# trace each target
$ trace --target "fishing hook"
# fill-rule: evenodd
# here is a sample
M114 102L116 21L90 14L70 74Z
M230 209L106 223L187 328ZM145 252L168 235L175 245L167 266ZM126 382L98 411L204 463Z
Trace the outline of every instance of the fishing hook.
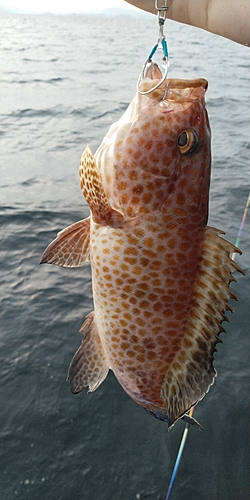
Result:
M168 51L166 39L163 31L164 25L166 18L168 6L168 0L165 0L165 5L158 7L158 0L155 0L155 8L158 12L158 19L159 31L157 43L153 47L150 52L145 62L137 83L137 90L139 94L144 95L151 93L155 90L166 80L169 66ZM160 47L163 52L163 62L162 66L164 69L164 73L162 79L151 89L147 91L141 91L140 86L142 79L145 78L147 68L148 68L152 61L152 59L155 53Z

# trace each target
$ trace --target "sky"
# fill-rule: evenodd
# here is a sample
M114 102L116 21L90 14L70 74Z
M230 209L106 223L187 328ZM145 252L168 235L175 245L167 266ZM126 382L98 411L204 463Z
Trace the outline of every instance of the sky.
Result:
M113 7L134 9L135 8L128 4L123 0L0 0L0 9L5 8L17 11L34 12L42 13L43 12L48 12L57 14L62 13L80 12L84 12L96 10L100 10Z

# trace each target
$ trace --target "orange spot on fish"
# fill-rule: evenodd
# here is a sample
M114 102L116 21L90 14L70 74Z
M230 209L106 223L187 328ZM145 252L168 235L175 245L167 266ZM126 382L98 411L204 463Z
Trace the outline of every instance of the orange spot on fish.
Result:
M136 264L137 260L135 257L129 257L125 256L124 259L124 261L130 264L131 265L132 265Z
M128 202L129 196L127 194L123 194L121 197L121 202L122 204L126 204Z
M142 273L143 271L141 267L139 266L134 266L133 269L133 273L137 275L143 274Z

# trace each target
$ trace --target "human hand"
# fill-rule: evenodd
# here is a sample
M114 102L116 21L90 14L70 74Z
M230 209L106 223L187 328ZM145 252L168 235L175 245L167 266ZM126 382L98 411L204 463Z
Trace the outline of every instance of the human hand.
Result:
M250 46L250 0L224 0L168 0L167 18L186 24L192 25L232 40L243 45ZM155 0L124 0L129 3L143 10L156 14L155 4Z

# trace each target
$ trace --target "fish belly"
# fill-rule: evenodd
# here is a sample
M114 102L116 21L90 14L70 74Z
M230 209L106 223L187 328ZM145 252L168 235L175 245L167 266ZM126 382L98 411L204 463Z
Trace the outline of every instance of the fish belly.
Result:
M203 236L201 231L192 234L159 212L155 214L148 214L129 223L122 229L99 225L92 222L91 229L91 260L93 280L93 293L95 309L95 318L101 340L112 370L120 383L128 394L140 404L149 409L153 407L166 409L161 390L164 379L179 350L181 341L185 335L188 316L193 296L200 249Z

